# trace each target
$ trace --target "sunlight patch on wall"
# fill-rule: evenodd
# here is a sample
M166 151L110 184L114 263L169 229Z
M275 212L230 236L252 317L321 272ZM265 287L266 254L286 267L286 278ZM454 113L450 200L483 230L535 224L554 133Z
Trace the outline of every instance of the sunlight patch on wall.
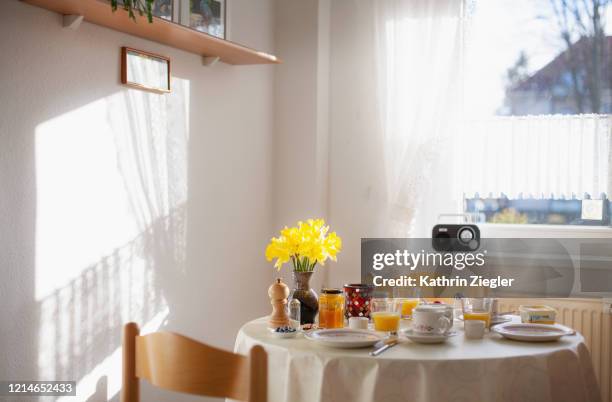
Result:
M80 275L83 270L112 254L114 250L130 242L157 221L167 216L187 199L187 152L189 117L189 81L174 78L172 95L160 95L134 90L127 90L96 101L41 124L36 129L37 218L36 229L36 299L41 300Z
M121 374L120 351L122 325L130 320L141 324L155 321L161 314L165 317L171 312L166 295L176 273L183 271L186 239L187 165L189 133L189 81L174 78L172 94L163 95L128 89L95 101L40 124L36 130L36 180L37 196L35 297L40 310L38 371L40 378L76 380L85 393L107 389L116 394L119 381L112 376Z
M36 172L37 184L36 255L36 299L41 300L81 274L84 269L100 260L102 256L110 255L116 247L127 243L138 234L138 228L128 208L129 203L117 165L117 159L112 128L106 118L108 112L106 99L101 99L39 125L36 130ZM120 93L111 97L121 97Z

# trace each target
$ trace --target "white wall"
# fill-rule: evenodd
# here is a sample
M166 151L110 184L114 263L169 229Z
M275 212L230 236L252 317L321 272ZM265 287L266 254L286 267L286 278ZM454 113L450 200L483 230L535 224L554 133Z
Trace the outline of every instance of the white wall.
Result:
M134 320L151 329L167 328L230 350L238 327L246 320L266 314L269 309L266 291L273 275L262 254L272 230L274 66L232 66L221 64L206 69L198 56L85 23L76 31L61 29L61 16L14 0L3 1L0 17L0 100L0 270L3 279L0 283L0 379L80 380L79 400L101 401L117 397L120 375L120 328L124 322ZM129 46L172 57L174 93L160 96L126 88L119 84L119 47ZM274 0L232 0L229 12L230 39L274 53Z
M278 66L275 82L275 100L274 182L273 219L275 231L287 226L295 225L298 220L320 217L326 218L333 228L334 222L328 219L329 177L329 28L330 0L277 0L276 5L276 51L283 60L283 64ZM311 284L315 290L328 283L329 265L317 271ZM280 274L290 284L291 265L287 264Z
M285 62L277 70L275 93L276 97L274 180L275 184L274 221L277 228L311 216L323 216L343 239L343 249L337 263L331 262L317 272L314 277L313 286L317 290L321 284L338 287L348 282L360 281L360 237L387 235L377 225L385 203L385 183L379 182L382 166L381 152L373 135L377 129L374 113L375 108L374 65L373 55L364 54L363 49L373 47L364 43L372 39L372 33L364 28L370 26L371 10L366 4L360 7L358 1L320 1L282 0L278 2L276 16L276 50Z
M343 250L330 274L330 282L336 285L360 281L360 250L362 237L384 237L389 235L378 227L385 209L386 185L384 181L384 164L377 136L375 71L374 54L364 53L364 49L373 49L371 26L372 12L371 5L354 1L332 2L331 13L330 68L330 177L329 214L343 240Z

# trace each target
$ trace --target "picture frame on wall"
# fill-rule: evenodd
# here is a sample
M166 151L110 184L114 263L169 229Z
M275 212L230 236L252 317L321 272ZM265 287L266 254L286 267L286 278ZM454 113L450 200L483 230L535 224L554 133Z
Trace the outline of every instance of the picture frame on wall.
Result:
M169 93L171 90L171 63L170 58L160 55L127 47L121 47L121 81L124 85L139 89L160 93Z

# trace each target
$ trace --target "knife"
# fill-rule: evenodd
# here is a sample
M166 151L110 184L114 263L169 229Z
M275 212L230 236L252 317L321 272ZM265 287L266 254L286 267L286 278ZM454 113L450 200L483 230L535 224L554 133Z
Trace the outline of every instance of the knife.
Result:
M387 350L398 344L400 342L396 339L392 339L392 340L387 341L386 340L384 344L368 354L370 354L370 356L377 356Z

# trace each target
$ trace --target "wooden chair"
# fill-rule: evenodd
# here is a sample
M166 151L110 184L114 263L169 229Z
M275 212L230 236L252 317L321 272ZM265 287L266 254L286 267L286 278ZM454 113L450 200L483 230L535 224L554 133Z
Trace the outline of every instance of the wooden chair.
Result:
M129 323L124 326L123 337L123 384L121 392L121 402L139 402L139 379L144 378L157 387L172 391L252 402L265 402L267 398L267 354L261 346L253 346L248 357L214 348L178 334L166 332L159 332L139 337L139 329L136 323Z

